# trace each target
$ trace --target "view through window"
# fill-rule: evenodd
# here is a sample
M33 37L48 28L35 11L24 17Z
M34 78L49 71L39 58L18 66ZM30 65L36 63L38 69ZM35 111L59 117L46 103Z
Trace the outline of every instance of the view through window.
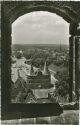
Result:
M68 91L69 87L69 69L68 71L69 63L69 24L63 19L57 15L49 12L38 11L36 12L32 12L24 15L18 18L12 25L12 41L11 68L11 81L12 79L11 88L11 102L14 103L53 103L57 101L58 102L68 102L69 100L69 95Z

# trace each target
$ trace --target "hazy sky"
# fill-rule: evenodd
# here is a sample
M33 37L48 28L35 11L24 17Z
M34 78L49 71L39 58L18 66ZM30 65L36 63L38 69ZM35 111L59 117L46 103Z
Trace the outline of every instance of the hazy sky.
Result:
M36 12L32 12L24 15L18 18L12 25L12 44L40 44L60 44L60 42L63 44L69 44L69 24L60 17L55 14L48 12L38 11Z

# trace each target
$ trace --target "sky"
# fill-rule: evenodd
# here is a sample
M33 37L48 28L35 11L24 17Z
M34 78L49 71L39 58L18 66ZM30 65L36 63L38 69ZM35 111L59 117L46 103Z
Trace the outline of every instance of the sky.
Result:
M68 46L69 42L69 24L61 17L55 14L49 12L43 11L45 12L41 11L35 11L37 12L32 12L24 15L20 17L14 22L13 21L12 28L12 44L61 44L59 43L63 44L67 44Z

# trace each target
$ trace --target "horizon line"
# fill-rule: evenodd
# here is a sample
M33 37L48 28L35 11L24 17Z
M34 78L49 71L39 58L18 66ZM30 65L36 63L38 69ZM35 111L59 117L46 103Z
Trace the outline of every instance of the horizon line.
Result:
M50 44L46 43L39 43L41 44L37 43L39 44L32 43L28 44L30 43L14 43L11 45L68 45L70 44L58 43L60 44L56 43L48 43Z

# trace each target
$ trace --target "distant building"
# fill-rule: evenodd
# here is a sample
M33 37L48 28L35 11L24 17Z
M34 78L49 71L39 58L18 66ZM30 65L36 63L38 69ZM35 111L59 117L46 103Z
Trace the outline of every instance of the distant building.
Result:
M35 73L33 67L31 64L30 74L27 75L27 83L29 83L30 87L30 88L35 89L41 89L39 88L43 89L46 88L44 89L52 87L51 81L51 77L50 73L46 64L46 63L45 61L44 69L43 73L39 68Z
M25 72L26 76L25 74L26 79L25 80L23 76L24 74L23 70L24 71L26 71L21 69L18 67L22 65L23 67L23 63L20 60L20 64L19 61L16 69L14 66L13 70L14 69L13 71L16 71L11 73L13 73L12 78L12 95L11 93L12 98L12 102L17 103L51 103L55 101L53 100L51 95L49 95L49 93L53 92L53 85L51 83L51 75L48 69L46 62L45 62L44 66L44 70L42 71L39 69L35 70L35 68L31 65L29 68L29 72L27 75L26 72Z

